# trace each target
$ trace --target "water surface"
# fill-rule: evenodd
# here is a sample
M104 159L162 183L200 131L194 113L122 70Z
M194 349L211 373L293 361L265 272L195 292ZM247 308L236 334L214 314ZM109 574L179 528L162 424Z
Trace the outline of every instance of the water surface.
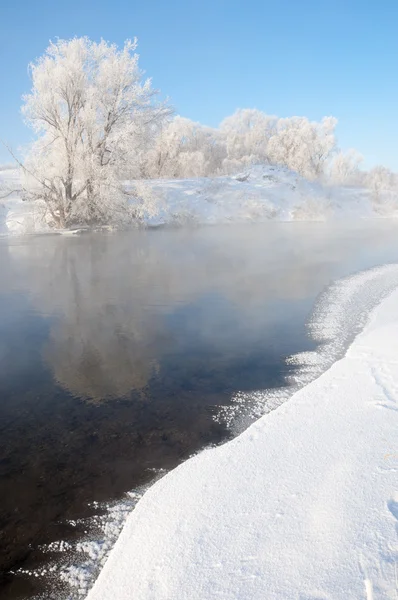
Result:
M0 240L0 597L9 599L30 598L41 592L45 598L56 598L45 579L28 577L21 572L43 564L53 557L42 550L54 540L70 540L84 535L84 529L70 522L95 513L92 503L120 498L126 491L149 482L158 469L170 469L202 447L228 439L231 433L224 422L214 419L221 407L230 405L236 392L282 387L290 371L284 360L289 355L314 348L305 326L317 295L335 279L368 267L398 261L398 227L393 223L383 222L351 226L298 223L149 231L73 236L47 236Z

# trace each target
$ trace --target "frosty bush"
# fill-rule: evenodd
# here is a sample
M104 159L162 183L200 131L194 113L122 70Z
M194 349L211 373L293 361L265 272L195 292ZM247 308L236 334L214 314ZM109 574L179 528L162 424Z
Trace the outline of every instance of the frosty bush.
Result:
M398 176L387 168L382 166L377 166L367 173L365 182L371 191L372 195L372 203L376 212L383 216L387 216L396 215L398 210Z
M351 149L344 153L340 151L334 156L331 162L329 172L329 178L331 183L339 185L354 185L360 183L360 177L359 166L363 160L363 158L355 149Z
M211 128L178 116L158 130L154 146L141 154L142 171L143 176L156 178L165 177L180 178L232 174L251 165L272 163L285 166L310 179L317 179L324 175L336 149L335 127L338 121L332 117L324 117L321 122L314 122L304 117L280 118L268 115L256 109L241 109L223 120L219 128ZM344 162L341 158L335 166L341 170L355 167L348 162L355 162L354 155L346 155Z

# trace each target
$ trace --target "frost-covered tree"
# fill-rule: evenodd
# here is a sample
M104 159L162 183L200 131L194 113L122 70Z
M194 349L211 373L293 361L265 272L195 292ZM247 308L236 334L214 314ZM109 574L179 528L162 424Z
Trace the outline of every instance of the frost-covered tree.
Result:
M256 109L238 109L235 113L222 121L220 129L225 138L226 150L227 156L225 165L232 165L238 161L244 164L268 162L268 143L270 139L275 132L276 125L278 120L277 117L268 115Z
M366 185L371 190L374 209L381 214L387 215L396 214L398 207L398 175L387 168L379 165L375 167L367 173L365 181Z
M310 179L320 178L323 174L327 163L336 148L336 141L334 131L338 120L332 117L324 117L321 122L311 122L305 117L292 117L278 120L276 133L271 138L268 145L269 158L274 163L283 165L296 171L301 175Z
M358 184L360 178L359 167L363 159L362 155L353 149L350 149L345 152L339 151L333 158L330 165L329 174L329 179L333 184L344 185Z
M398 186L397 175L384 166L378 165L368 172L365 181L367 186L372 192L375 200L380 200L382 193L396 193L398 190Z
M137 162L140 148L145 147L156 126L163 121L169 112L168 107L154 101L155 94L149 79L142 81L142 72L139 68L135 41L127 41L121 50L103 41L96 43L85 37L51 43L42 57L30 66L32 78L32 92L24 97L23 113L28 123L37 135L23 166L26 197L43 201L54 225L62 228L77 224L96 224L134 220L137 214L142 214L145 204L150 214L156 210L155 202L146 197L144 201L136 194L131 203L133 192L128 193L119 180L125 171Z
M232 115L224 119L218 129L208 127L179 116L162 123L157 129L153 137L156 141L140 154L140 163L139 176L151 178L179 178L233 174L254 164L272 164L285 166L310 179L324 178L331 175L331 162L337 150L335 132L337 121L334 117L325 117L319 122L311 121L305 117L278 118L255 109L239 109ZM353 175L360 156L351 151L346 155L339 156L334 163L334 177L348 177L349 172Z
M161 129L154 145L143 158L144 164L142 171L146 176L158 178L169 177L176 178L197 177L217 174L221 168L222 162L225 157L225 148L220 134L217 130L207 127L178 115Z

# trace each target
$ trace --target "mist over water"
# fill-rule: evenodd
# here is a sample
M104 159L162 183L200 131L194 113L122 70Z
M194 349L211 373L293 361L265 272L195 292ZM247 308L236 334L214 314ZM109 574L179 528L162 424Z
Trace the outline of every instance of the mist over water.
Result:
M2 485L0 504L1 552L0 598L29 598L47 584L15 573L20 568L31 569L55 556L42 553L42 546L57 540L75 539L83 535L85 527L71 526L69 521L88 517L96 511L88 504L119 498L127 491L152 480L154 470L171 468L202 447L228 439L232 431L217 417L222 407L229 406L235 393L282 387L295 367L284 362L289 355L312 350L316 345L307 335L306 325L316 298L335 279L373 266L398 261L398 227L392 222L357 225L298 223L131 232L74 236L50 236L0 240L0 474Z

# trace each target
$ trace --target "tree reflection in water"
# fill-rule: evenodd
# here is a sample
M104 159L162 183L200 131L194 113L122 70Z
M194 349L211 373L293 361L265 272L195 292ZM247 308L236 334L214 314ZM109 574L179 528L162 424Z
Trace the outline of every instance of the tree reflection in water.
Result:
M0 452L2 553L0 567L6 574L0 592L16 598L15 578L8 571L42 560L39 545L81 534L81 530L68 528L65 521L89 515L88 502L117 498L126 491L151 479L154 469L171 468L204 445L219 442L230 435L225 426L212 419L219 406L229 404L234 393L284 385L287 368L284 356L313 347L307 338L305 324L316 296L332 280L357 270L398 259L398 237L392 225L347 228L336 226L274 223L270 225L121 233L116 235L90 234L74 237L50 236L0 241L0 402L1 444ZM37 582L28 584L37 592Z

